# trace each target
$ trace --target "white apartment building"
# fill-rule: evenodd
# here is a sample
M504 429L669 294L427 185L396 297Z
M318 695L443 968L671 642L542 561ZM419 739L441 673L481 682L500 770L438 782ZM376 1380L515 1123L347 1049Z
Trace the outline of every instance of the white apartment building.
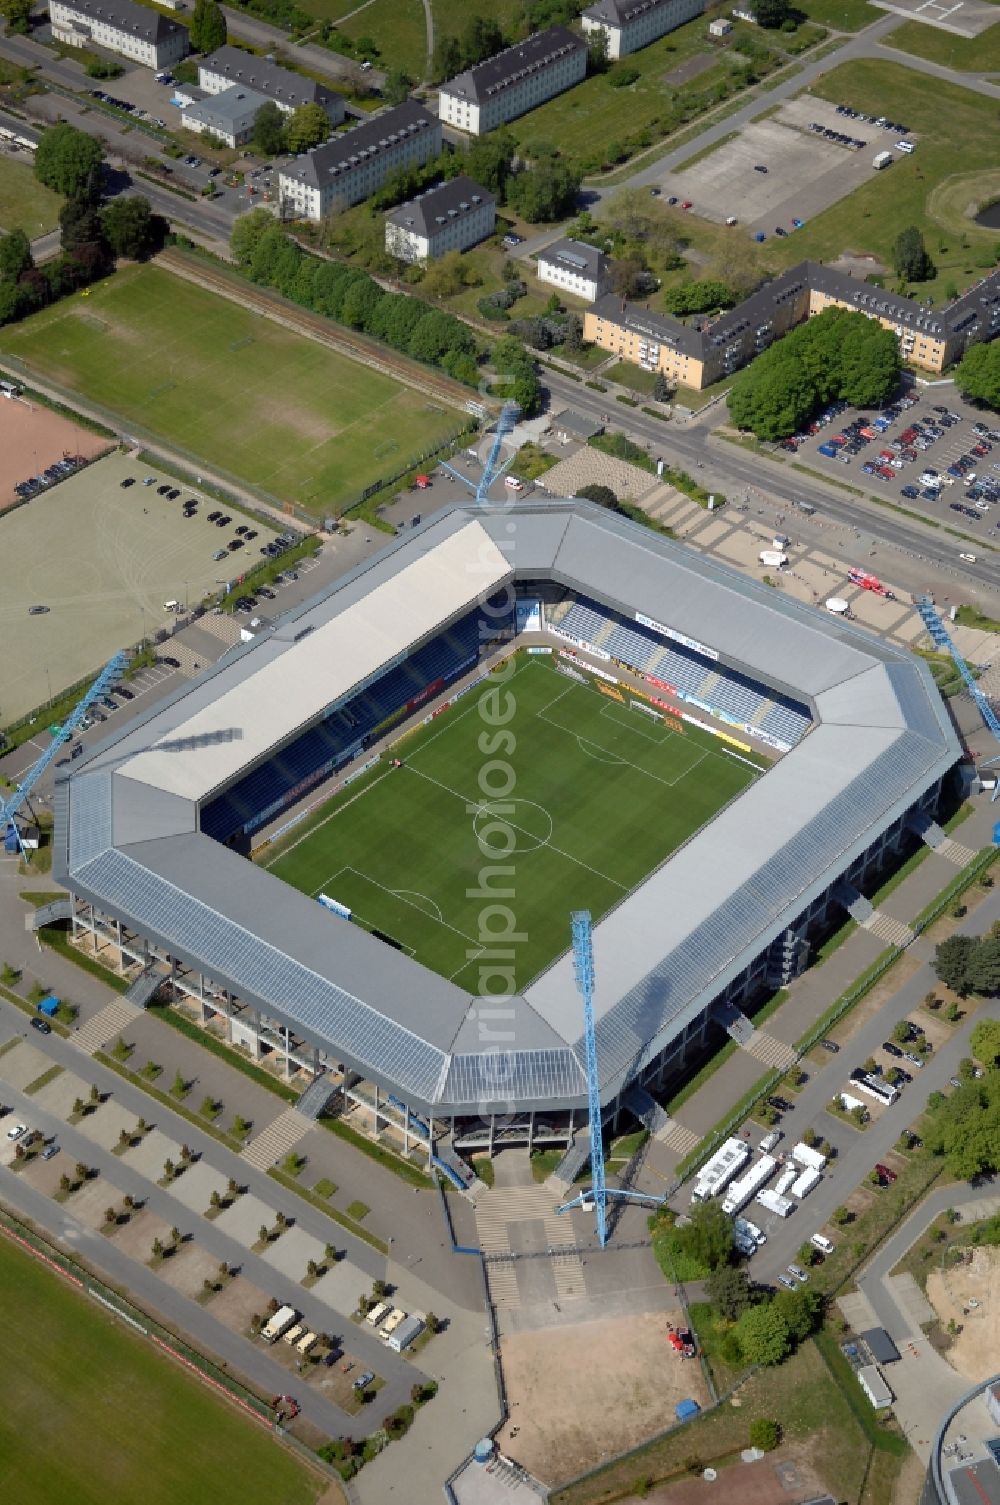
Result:
M413 263L438 258L452 251L463 251L479 243L494 232L496 217L495 196L464 174L430 189L386 214L385 245L388 252L403 261Z
M439 115L443 122L475 135L482 134L529 111L581 81L586 75L588 52L587 44L564 27L556 26L537 33L458 75L439 89Z
M597 0L582 13L581 21L583 30L587 35L603 29L608 38L608 58L616 59L641 49L684 23L702 15L705 0Z
M284 160L279 167L279 208L282 217L317 220L361 202L379 189L389 174L400 167L421 165L441 152L442 144L442 124L414 100L408 100L338 135L306 155Z
M570 239L562 239L539 252L536 261L536 274L539 280L551 284L561 290L593 302L610 290L609 266L607 257L594 246Z
M185 27L153 10L129 0L49 0L49 16L54 39L70 47L83 48L96 44L133 62L157 69L169 68L188 53L188 32Z
M199 62L199 86L206 94L219 94L235 85L254 90L274 103L287 114L307 103L318 103L324 108L334 126L344 120L345 110L343 98L320 83L282 66L231 45L225 45Z

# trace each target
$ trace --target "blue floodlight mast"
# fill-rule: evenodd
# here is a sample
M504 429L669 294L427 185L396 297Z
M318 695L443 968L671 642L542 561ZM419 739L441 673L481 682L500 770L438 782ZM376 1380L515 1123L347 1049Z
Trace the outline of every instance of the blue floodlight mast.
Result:
M505 402L498 419L492 445L478 485L474 488L468 478L448 463L443 461L440 467L471 490L474 489L476 503L488 504L490 489L512 464L516 454L515 450L502 465L499 460L504 440L512 431L520 414L520 408L516 402Z
M128 655L119 652L105 667L54 735L51 742L9 798L0 802L0 832L6 832L9 825L13 823L23 858L28 861L15 817L46 770L82 721L87 711L117 680L128 662Z
M959 652L929 596L925 595L916 599L917 610L935 646L949 653L966 684L983 718L985 724L999 744L1000 742L1000 722L988 698L977 683L969 667ZM998 753L982 763L982 767L995 767L1000 761L1000 747ZM997 799L1000 788L1000 782L994 787L993 800Z
M587 1078L590 1139L591 1188L559 1208L559 1212L587 1205L592 1198L596 1215L596 1229L600 1248L607 1247L607 1201L609 1197L633 1201L660 1204L665 1198L606 1186L595 1023L593 1005L594 971L591 916L589 911L576 911L571 913L571 929L575 979L582 998L584 1010L584 1037Z

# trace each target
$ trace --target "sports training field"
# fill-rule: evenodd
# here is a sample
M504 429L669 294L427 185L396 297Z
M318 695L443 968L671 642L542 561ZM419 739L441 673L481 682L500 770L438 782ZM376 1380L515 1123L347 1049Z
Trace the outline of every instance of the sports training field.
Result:
M519 989L568 947L570 910L588 907L597 920L756 777L755 771L725 751L717 739L686 726L683 732L556 672L548 660L524 658L508 683L517 708L506 727L517 745L484 754L478 739L488 730L480 712L480 689L397 746L405 767L393 771L388 760L329 803L268 865L284 881L312 895L322 892L352 908L354 921L381 933L424 964L472 992L477 990L478 917L484 901L466 896L490 861L479 842L505 851L511 831L514 899L508 901L526 938L519 946L516 972ZM483 799L480 777L494 790L515 782L507 799ZM488 762L510 767L484 773Z
M456 413L383 375L154 266L128 267L84 294L64 300L0 334L0 350L126 420L283 501L291 499L321 515L351 500L368 484L388 474L461 427Z
M152 1348L148 1341L128 1333L86 1298L0 1237L0 1326L3 1332L7 1391L0 1413L0 1497L12 1505L102 1505L140 1501L147 1505L205 1502L226 1505L314 1505L326 1486L257 1427Z

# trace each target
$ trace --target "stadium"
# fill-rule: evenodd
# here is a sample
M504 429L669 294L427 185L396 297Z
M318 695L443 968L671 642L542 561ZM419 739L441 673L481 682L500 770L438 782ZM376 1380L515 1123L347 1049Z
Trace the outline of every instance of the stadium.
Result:
M568 950L570 909L593 911L600 1099L609 1118L649 1115L656 1098L720 1037L713 1014L726 1004L746 1009L804 968L813 938L843 919L843 907L927 829L962 750L926 665L906 652L587 502L573 500L451 508L412 530L57 775L54 874L70 889L73 933L91 932L143 967L147 998L165 979L235 1044L301 1075L303 1112L341 1103L411 1158L432 1157L461 1180L470 1175L460 1152L508 1143L566 1144L587 1122L582 1013Z

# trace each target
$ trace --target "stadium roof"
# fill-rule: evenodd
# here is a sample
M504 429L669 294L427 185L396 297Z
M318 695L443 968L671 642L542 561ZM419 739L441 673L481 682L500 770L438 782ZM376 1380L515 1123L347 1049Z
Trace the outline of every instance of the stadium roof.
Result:
M474 605L508 582L529 596L534 582L551 580L631 616L644 615L710 650L720 662L811 704L818 724L801 743L596 925L594 943L602 1096L610 1098L685 1027L953 765L961 749L925 664L847 622L791 600L704 556L581 501L451 509L397 542L109 740L58 777L56 871L73 891L355 1068L431 1111L481 1111L487 1102L554 1108L585 1103L580 1007L568 957L560 958L512 1003L514 1047L503 1052L483 1043L475 999L199 832L200 805Z

